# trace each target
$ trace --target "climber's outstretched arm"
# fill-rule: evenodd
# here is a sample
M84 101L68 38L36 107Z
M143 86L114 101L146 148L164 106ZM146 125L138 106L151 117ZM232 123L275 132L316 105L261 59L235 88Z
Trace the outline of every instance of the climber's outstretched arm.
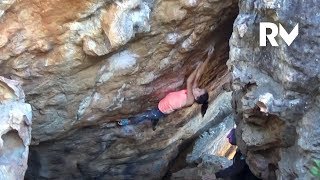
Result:
M198 70L194 81L192 87L194 88L198 87L199 80L201 77L204 71L204 70L208 65L209 60L211 59L214 49L213 47L210 47L208 51L208 54L206 60L205 59L204 63L202 63Z
M193 86L197 73L197 72L200 67L202 63L200 64L199 64L195 70L190 74L187 80L187 101L185 107L191 106L194 102L194 98L192 90Z

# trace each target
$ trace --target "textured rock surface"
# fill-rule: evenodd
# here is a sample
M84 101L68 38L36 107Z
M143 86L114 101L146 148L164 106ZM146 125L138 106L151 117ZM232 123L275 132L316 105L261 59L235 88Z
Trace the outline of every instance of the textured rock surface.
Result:
M213 128L211 128L207 131L205 133L201 134L201 138L197 139L196 141L192 152L188 155L186 161L187 159L188 164L199 163L200 163L203 156L213 155L220 156L224 156L230 158L228 159L232 159L235 153L235 149L228 141L227 136L229 132L233 127L234 125L234 121L233 116L231 113L231 106L229 110L229 114L230 115L225 118L220 118L218 119L223 120L219 125Z
M233 163L225 157L232 159L235 153L236 147L231 145L228 141L226 137L229 132L233 127L234 123L230 104L225 104L226 106L219 106L224 109L223 113L217 114L214 118L220 120L215 122L220 124L201 134L200 138L196 140L191 153L186 156L186 160L187 166L183 168L183 169L173 173L170 178L173 179L192 179L190 180L206 178L204 177L212 175L219 170L228 167Z
M0 143L0 180L10 180L23 179L25 172L27 169L27 164L29 149L31 138L31 126L32 114L31 105L24 103L25 97L20 85L17 81L6 79L0 76Z
M247 156L247 161L250 167L256 174L266 179L275 179L275 175L279 179L312 179L309 169L313 165L311 160L320 158L320 117L320 92L320 61L319 36L320 18L318 13L320 6L319 1L305 1L263 0L259 1L249 0L240 2L240 14L235 21L233 34L230 43L230 59L229 63L233 74L233 86L235 90L233 98L237 114L237 122L238 126L237 135L241 149ZM297 23L299 23L299 35L289 47L280 37L276 38L280 47L273 47L269 44L265 47L259 47L259 22L268 22L281 23L286 30L290 32Z
M92 178L92 177L106 179L112 178L119 179L133 179L153 178L158 179L166 173L170 161L176 157L179 150L179 145L186 140L195 136L209 125L220 123L227 114L223 112L219 114L221 107L228 107L230 103L230 93L223 93L209 106L208 115L201 119L199 114L189 118L192 109L188 109L180 112L174 115L168 120L166 119L162 121L156 131L152 131L148 122L133 126L127 126L121 129L117 128L103 127L98 132L95 127L89 127L80 130L65 139L48 142L39 145L32 148L31 154L30 169L34 171L28 171L28 177L44 177L49 176L52 178L58 178L63 175L66 178L75 178L79 177ZM52 164L51 171L58 171L61 173L49 174L45 174L46 170L38 164ZM188 118L188 122L182 121Z
M32 105L35 114L33 144L56 138L73 128L87 124L95 124L99 121L109 122L117 119L122 116L135 114L153 105L168 92L183 86L184 78L201 58L201 51L208 45L202 40L207 39L221 44L229 37L224 27L222 32L216 32L218 26L231 18L237 13L235 1L200 2L194 7L185 6L189 1L161 1L157 2L136 0L117 2L87 0L81 3L74 1L62 1L58 3L51 1L34 1L20 1L11 6L1 18L0 31L2 37L0 48L1 55L0 60L2 74L9 78L22 80L28 100ZM212 65L216 71L212 71L213 78L223 71L225 67L221 61L225 57L218 57ZM166 6L170 6L179 8L185 13L171 15L175 10ZM164 7L168 11L160 11Z
M177 172L172 174L171 179L191 180L206 179L206 177L214 175L214 173L220 170L229 167L232 163L233 162L224 157L211 155L203 156L202 163L198 164L197 167L188 167Z
M122 117L134 115L156 105L159 100L167 93L184 87L185 78L202 58L203 52L209 45L214 45L216 50L201 84L211 90L211 102L220 92L220 86L227 81L226 74L227 68L225 64L228 57L228 39L231 33L233 20L237 13L237 0L210 0L206 1L174 0L170 1L136 0L109 1L103 0L71 0L65 1L43 0L1 1L0 42L0 74L8 78L21 81L28 101L32 106L34 116L30 168L27 178L64 178L68 179L87 178L107 179L111 177L128 179L133 178L159 178L165 174L167 165L177 154L177 147L201 129L210 121L209 116L202 120L198 115L199 109L195 106L169 116L161 122L157 131L153 132L147 122L139 125L122 128L115 127L115 121Z

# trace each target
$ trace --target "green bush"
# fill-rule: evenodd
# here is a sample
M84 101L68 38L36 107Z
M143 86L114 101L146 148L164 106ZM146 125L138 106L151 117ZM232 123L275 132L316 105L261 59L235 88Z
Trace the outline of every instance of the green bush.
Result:
M314 177L319 177L320 179L320 160L314 160L314 163L315 165L311 167L310 171L312 175L316 176Z

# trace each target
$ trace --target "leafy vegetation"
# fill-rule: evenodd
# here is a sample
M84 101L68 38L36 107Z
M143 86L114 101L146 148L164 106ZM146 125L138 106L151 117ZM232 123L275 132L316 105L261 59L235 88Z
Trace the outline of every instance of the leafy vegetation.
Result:
M316 177L320 178L320 160L314 160L314 163L315 165L311 167L310 171L312 175L314 175Z

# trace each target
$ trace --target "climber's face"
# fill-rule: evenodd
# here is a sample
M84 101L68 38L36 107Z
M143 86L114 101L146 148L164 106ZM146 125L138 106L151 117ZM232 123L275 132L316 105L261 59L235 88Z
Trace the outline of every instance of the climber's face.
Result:
M207 90L203 89L197 88L193 88L193 95L195 98L196 99L207 92L205 91Z

